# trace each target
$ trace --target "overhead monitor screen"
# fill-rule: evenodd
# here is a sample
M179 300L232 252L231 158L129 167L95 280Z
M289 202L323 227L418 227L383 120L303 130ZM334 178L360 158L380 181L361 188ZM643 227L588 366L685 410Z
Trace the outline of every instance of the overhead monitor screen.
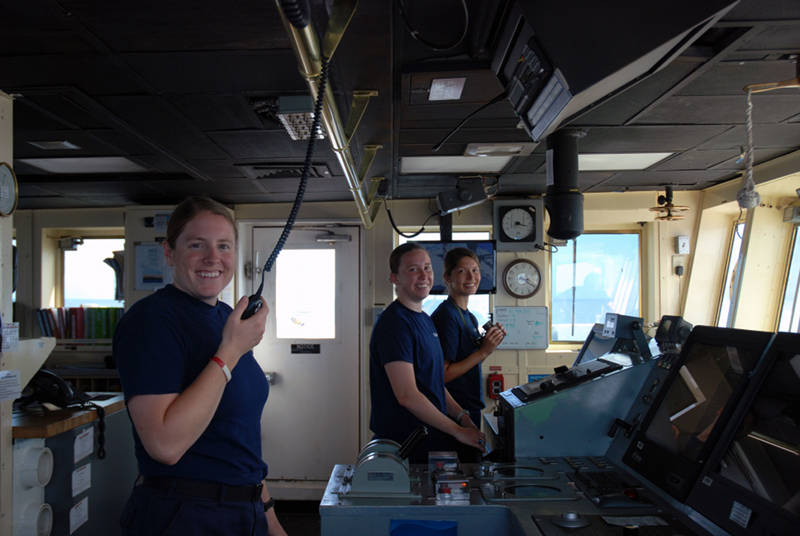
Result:
M481 275L481 280L477 292L479 294L495 293L496 289L496 261L495 242L490 240L478 241L474 241L431 242L421 241L417 242L424 247L430 256L434 274L434 282L430 294L447 294L447 288L443 279L444 265L444 259L447 252L458 247L463 247L471 250L475 253L479 260Z

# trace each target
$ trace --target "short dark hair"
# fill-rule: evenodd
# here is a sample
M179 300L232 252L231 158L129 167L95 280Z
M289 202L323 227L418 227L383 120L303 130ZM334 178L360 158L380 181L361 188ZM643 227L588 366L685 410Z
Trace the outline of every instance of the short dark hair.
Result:
M233 228L235 239L238 239L238 234L236 228L235 222L230 210L222 204L208 197L198 196L191 196L182 201L174 210L170 216L167 226L167 230L166 239L169 246L174 249L176 246L176 241L187 224L201 212L208 212L222 216L230 223Z
M449 276L456 267L462 258L469 257L473 259L480 267L480 261L475 252L467 248L462 247L458 247L448 251L445 256L444 261L443 275Z
M418 249L425 251L425 248L417 242L409 241L395 248L390 255L389 262L391 274L397 274L400 266L401 259L405 254Z

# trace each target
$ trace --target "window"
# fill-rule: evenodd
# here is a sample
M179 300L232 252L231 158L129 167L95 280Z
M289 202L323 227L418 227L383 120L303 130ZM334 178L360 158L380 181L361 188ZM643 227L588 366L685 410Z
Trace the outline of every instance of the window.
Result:
M613 234L598 234L583 234L551 254L552 286L551 321L551 337L553 342L584 341L595 322L603 322L607 311L632 316L640 316L640 237L639 233Z
M795 229L789 263L789 271L784 291L784 295L781 309L778 330L780 331L797 333L800 332L800 300L798 294L800 287L800 234L795 226Z
M277 337L283 339L332 339L336 337L335 331L336 253L334 249L283 249L276 262L276 287L275 312Z
M744 221L734 224L734 229L731 241L731 246L726 269L723 289L717 319L717 327L730 327L731 322L732 306L735 302L739 275L739 263L745 225Z
M114 259L114 251L124 251L124 239L87 238L74 250L64 250L64 307L123 307L124 304L120 293L117 300L118 273L104 259Z
M475 316L480 327L489 320L491 310L488 294L477 294L470 297L469 302L469 309ZM463 240L487 240L491 238L489 232L452 232L452 238L454 241ZM424 311L431 315L439 305L447 299L447 295L431 295L424 300L422 306ZM399 235L399 239L398 246L411 240L416 241L435 241L440 239L440 234L435 232L428 232L417 235L412 240Z

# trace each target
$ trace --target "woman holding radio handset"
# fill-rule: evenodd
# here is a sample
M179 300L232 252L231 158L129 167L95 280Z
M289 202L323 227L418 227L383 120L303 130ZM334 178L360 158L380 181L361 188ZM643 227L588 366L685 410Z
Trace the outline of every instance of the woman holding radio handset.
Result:
M465 248L454 248L445 254L443 278L448 288L448 299L440 304L431 316L437 329L444 356L444 380L448 391L467 413L458 417L459 425L467 415L474 426L480 427L481 412L483 408L481 364L497 347L506 335L505 329L499 324L492 325L481 338L477 320L468 309L469 297L477 292L481 278L479 259L472 250ZM481 453L477 449L456 445L461 461L478 461Z
M263 336L268 309L265 305L250 318L241 319L249 300L244 296L233 309L216 298L232 279L235 261L236 229L228 208L206 197L192 197L179 204L171 215L163 248L166 261L173 269L173 283L134 304L121 319L114 333L113 350L134 431L135 450L140 474L121 519L124 534L161 534L171 529L183 534L284 535L265 484L267 466L261 457L261 414L268 395L269 386L251 351Z

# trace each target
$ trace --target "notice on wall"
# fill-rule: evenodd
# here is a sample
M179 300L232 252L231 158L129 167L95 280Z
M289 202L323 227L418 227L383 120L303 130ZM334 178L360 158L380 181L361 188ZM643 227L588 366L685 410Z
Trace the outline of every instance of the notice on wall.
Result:
M501 324L506 329L507 335L497 349L507 350L526 349L546 349L548 345L548 308L543 306L507 306L502 307L495 307L494 316L494 321Z
M21 396L21 389L20 370L0 370L0 401L11 400L15 400Z
M157 290L172 282L172 270L167 264L164 256L162 244L157 243L140 243L135 245L135 290Z
M87 463L75 469L72 473L72 496L74 497L85 491L91 487L91 464Z
M89 426L76 435L74 441L74 464L92 454L94 447L94 426Z
M88 521L88 515L89 511L88 506L88 497L86 497L71 507L69 514L69 522L70 528L69 533L72 534L81 526Z
M19 322L2 323L2 352L18 350L19 345Z

